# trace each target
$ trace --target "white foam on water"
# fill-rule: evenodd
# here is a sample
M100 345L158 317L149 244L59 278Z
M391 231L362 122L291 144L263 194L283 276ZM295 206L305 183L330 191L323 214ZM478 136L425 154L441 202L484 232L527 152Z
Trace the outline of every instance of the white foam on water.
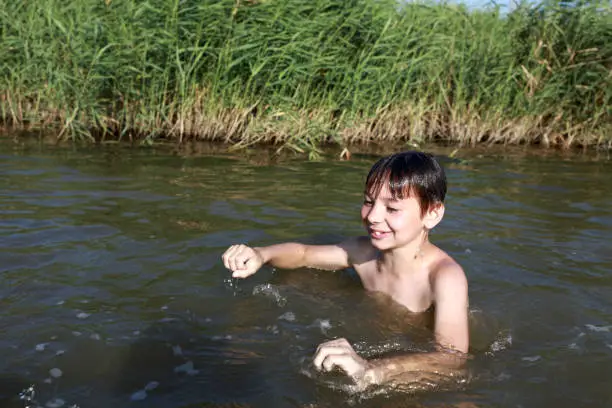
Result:
M502 382L508 380L512 378L511 374L504 372L502 372L496 377L495 378L496 381Z
M58 378L62 376L63 374L62 370L58 368L53 368L49 370L49 374L54 378Z
M55 304L58 305L62 305L66 302L64 300L60 300Z
M283 314L278 317L279 320L285 320L291 322L295 321L296 319L296 317L294 313L290 311L287 312Z
M144 390L139 390L133 393L130 398L131 401L141 401L147 398L148 395L147 394L146 390L142 389Z
M180 345L175 345L173 346L172 347L173 355L176 356L182 356L183 354L182 347L181 349Z
M159 382L155 381L151 381L146 385L144 389L147 391L151 391L155 389L159 386Z
M55 399L48 401L45 405L45 407L50 408L59 408L65 405L65 401L63 399L59 398L55 398Z
M537 355L535 356L527 356L522 358L523 361L532 362L533 362L537 361L541 359L541 356Z
M96 333L92 333L90 336L91 339L94 340L101 340L101 336L100 335Z
M55 354L56 356L60 356L64 354L65 354L65 350L58 350Z
M81 312L76 315L76 317L79 319L85 319L89 317L90 315L90 314L83 312Z
M147 398L148 396L148 392L152 391L158 387L159 386L159 382L155 381L151 381L141 390L139 390L135 392L130 396L130 400L133 401L141 401Z
M211 338L214 341L227 340L231 340L232 338L232 336L228 334L229 335L216 335Z
M44 351L47 347L50 344L48 343L40 343L35 346L35 350L38 351Z
M607 347L611 349L612 349L612 344L606 344Z
M590 324L586 324L585 327L590 330L594 332L610 332L612 328L612 325L604 326L599 326Z
M82 333L78 331L73 331L72 334L77 337L82 335Z
M199 370L194 369L194 365L192 361L189 361L179 366L175 367L174 372L177 373L185 373L188 375L195 375L199 373Z
M579 340L586 336L586 332L579 331L578 333L570 344L567 345L568 349L575 350L580 350L581 348L581 344L580 346L581 340ZM576 330L580 330L579 328L575 327Z

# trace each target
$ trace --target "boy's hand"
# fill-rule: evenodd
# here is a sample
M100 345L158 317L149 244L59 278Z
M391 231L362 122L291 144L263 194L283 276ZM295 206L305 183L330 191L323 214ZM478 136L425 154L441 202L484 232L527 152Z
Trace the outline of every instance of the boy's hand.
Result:
M227 249L222 256L223 262L226 268L232 271L232 277L237 278L245 278L257 272L259 268L263 265L264 261L261 255L257 250L245 245L233 245Z
M315 367L321 371L331 371L336 367L340 369L353 379L358 387L365 389L369 385L377 382L372 373L368 361L359 356L347 340L343 338L340 338L320 344L318 348L313 361Z

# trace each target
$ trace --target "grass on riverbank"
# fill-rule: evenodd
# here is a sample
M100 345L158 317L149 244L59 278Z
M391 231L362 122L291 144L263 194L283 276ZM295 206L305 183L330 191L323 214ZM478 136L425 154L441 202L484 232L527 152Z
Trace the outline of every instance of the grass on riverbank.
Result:
M408 3L402 6L391 0L314 1L292 0L83 0L72 2L57 0L34 0L22 2L0 1L0 120L10 126L33 129L57 128L63 138L107 139L130 138L151 142L158 138L220 140L240 145L262 142L276 142L299 151L315 152L325 143L379 142L405 140L422 141L529 143L566 146L610 146L612 135L612 16L609 4L553 2L520 7L505 16L500 10L478 11L458 6Z

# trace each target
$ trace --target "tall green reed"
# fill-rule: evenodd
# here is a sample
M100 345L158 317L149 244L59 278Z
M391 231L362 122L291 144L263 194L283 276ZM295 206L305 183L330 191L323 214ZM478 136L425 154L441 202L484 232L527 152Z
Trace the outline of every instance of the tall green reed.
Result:
M15 2L0 0L0 119L7 124L33 128L59 128L61 137L94 139L133 138L150 142L159 137L221 140L234 143L275 142L300 151L317 152L324 142L347 143L361 141L441 140L468 143L489 142L608 146L611 140L612 28L609 3L601 2L547 2L536 5L521 5L507 14L498 8L475 10L448 4L400 3L389 0L314 1L292 0L81 0L77 2L46 0Z

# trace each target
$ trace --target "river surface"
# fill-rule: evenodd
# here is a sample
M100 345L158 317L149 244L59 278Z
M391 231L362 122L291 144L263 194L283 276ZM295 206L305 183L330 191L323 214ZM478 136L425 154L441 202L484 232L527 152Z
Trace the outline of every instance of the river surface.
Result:
M447 171L449 186L446 216L430 238L462 264L469 278L472 345L468 379L430 389L386 390L355 394L343 376L316 374L310 360L319 342L345 336L365 356L428 350L432 334L418 318L363 290L351 271L274 270L267 266L249 280L231 281L220 256L230 244L264 245L284 241L328 243L362 232L359 217L364 178L376 154L354 155L350 162L328 158L316 163L289 157L277 161L265 151L190 154L172 149L52 146L3 139L0 145L0 406L5 407L252 407L612 407L612 162L608 156L499 149L458 151L459 160L449 158L450 149L435 150Z

